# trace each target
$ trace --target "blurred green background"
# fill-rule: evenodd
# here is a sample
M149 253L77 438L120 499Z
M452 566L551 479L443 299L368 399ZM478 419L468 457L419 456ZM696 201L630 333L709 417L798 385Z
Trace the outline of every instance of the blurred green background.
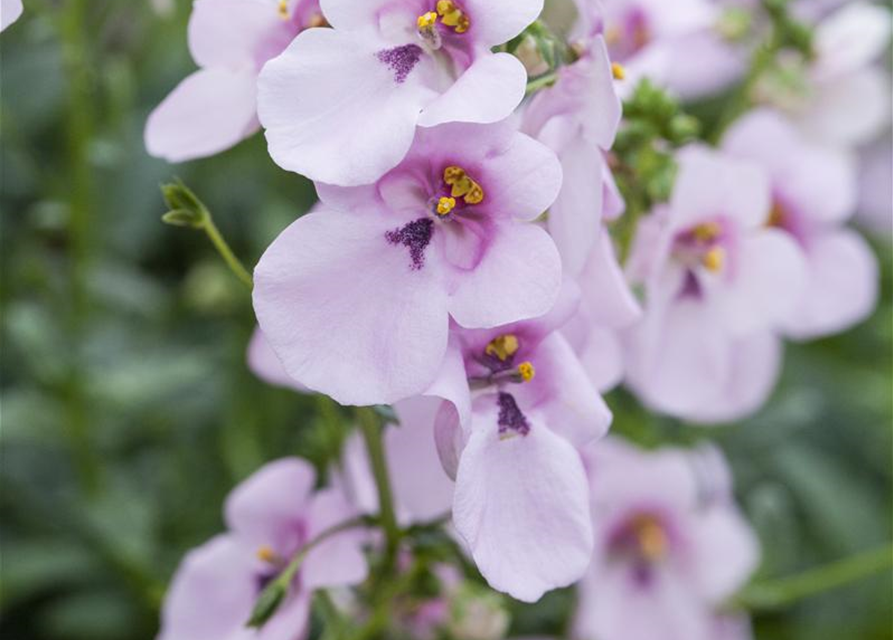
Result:
M203 234L164 226L158 185L178 175L204 199L237 254L252 265L275 235L313 203L313 188L306 180L278 169L267 156L260 136L216 158L173 167L145 155L141 133L147 113L193 68L184 37L190 4L144 0L31 0L21 21L0 35L2 200L2 368L0 372L2 589L0 635L11 640L141 640L154 637L162 592L182 554L221 529L220 503L231 487L267 460L296 453L322 464L338 451L341 434L326 428L327 403L263 385L247 371L243 355L254 324L249 294L220 261ZM764 576L782 576L876 546L891 539L891 453L893 449L891 253L888 239L874 239L885 273L883 304L870 322L834 339L789 348L782 384L768 407L748 423L712 431L733 462L741 501L761 535L765 549ZM886 574L755 619L760 640L882 640L891 637L891 574ZM515 632L546 632L568 600L560 594L515 612ZM621 394L613 395L619 430L629 430L646 417ZM654 419L649 425L669 441L689 437L689 430Z

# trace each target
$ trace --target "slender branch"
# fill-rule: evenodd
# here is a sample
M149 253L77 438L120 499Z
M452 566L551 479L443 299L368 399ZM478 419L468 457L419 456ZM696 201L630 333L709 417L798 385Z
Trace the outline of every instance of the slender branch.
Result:
M784 607L802 599L835 589L893 568L893 543L883 547L846 558L828 565L809 570L797 575L755 584L748 587L735 599L735 604L751 609L775 609Z
M382 429L381 422L372 408L359 408L357 412L357 420L366 445L372 472L377 488L381 523L386 537L385 572L390 572L393 568L396 558L398 546L402 535L396 519L390 482L382 439Z
M526 95L529 96L544 88L554 85L558 78L557 72L552 71L528 81L526 89Z
M253 288L253 280L251 274L233 252L215 224L209 212L205 220L203 228L209 238L219 253L236 277L250 288Z

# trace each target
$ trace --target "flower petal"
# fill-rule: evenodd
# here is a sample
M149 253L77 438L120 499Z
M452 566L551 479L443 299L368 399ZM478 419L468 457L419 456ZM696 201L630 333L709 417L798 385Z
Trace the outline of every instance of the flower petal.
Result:
M475 427L459 463L454 504L454 521L456 528L468 544L476 564L491 586L525 602L535 602L548 590L566 586L581 578L589 564L593 542L589 512L587 480L579 455L571 444L545 427L535 414L527 415L532 427L527 435L500 439L497 425L496 396L490 396L492 408L475 417Z
M435 252L419 253L417 267L407 247L391 243L385 235L394 230L388 217L370 212L360 216L331 211L321 211L303 216L282 233L262 257L255 273L254 304L261 328L290 375L312 389L325 393L343 404L368 405L393 402L421 392L435 380L446 350L448 329L447 298L442 286Z
M333 535L313 548L307 555L300 568L301 586L309 590L322 588L357 584L367 578L368 568L362 546L368 536L363 529L353 528ZM312 540L327 530L344 522L357 515L356 509L349 504L342 493L335 489L326 489L316 493L311 499L307 515L308 529L307 533L308 541Z
M280 18L276 6L267 0L195 0L188 28L189 47L194 60L201 67L251 68L257 70L266 59L258 59L264 51L278 52L269 48L278 39L283 49L297 32L297 28Z
M545 315L557 300L561 286L561 261L553 241L543 229L528 223L510 223L495 227L490 243L480 263L471 271L464 274L450 300L450 314L461 326L469 328L487 328Z
M0 0L0 31L4 30L18 19L22 15L23 7L21 0Z
M472 21L472 28L468 33L474 37L475 41L489 48L507 42L519 34L539 16L543 9L544 0L461 0Z
M445 93L426 104L418 120L419 127L431 127L450 122L493 123L506 119L522 101L526 88L527 75L521 61L505 52L481 57L465 71Z
M254 374L267 383L276 386L290 388L303 393L308 389L290 377L285 370L280 360L259 328L256 328L250 341L247 356L249 367Z
M403 159L411 145L421 109L437 95L420 80L431 60L419 50L419 59L402 72L394 71L394 63L381 58L387 51L380 41L330 29L310 29L300 34L282 54L266 64L260 76L258 88L258 113L265 129L271 156L282 168L300 173L316 181L344 186L362 185L374 182Z
M145 129L145 143L149 154L175 163L213 155L229 148L253 134L258 128L256 113L256 73L250 68L234 71L221 68L202 69L185 78L150 115Z

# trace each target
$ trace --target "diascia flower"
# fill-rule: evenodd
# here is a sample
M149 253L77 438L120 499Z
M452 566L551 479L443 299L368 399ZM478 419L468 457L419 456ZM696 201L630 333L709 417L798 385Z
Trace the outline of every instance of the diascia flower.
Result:
M195 0L189 26L189 45L192 56L200 69L185 79L150 115L145 132L146 147L151 154L175 162L209 156L227 149L259 130L257 115L257 77L264 63L281 52L302 29L324 24L317 0Z
M279 57L268 63L261 75L259 87L259 114L267 133L270 154L280 166L323 182L347 186L372 183L401 161L411 146L417 125L427 128L450 122L493 123L507 118L524 97L527 75L520 61L505 53L491 53L491 48L515 37L540 14L544 0L322 0L323 13L333 29L312 29L300 35Z
M585 473L577 448L606 434L612 416L564 338L556 331L575 309L572 298L564 295L553 311L543 318L487 330L457 331L455 343L465 364L463 381L474 393L470 414L466 417L454 404L445 401L437 418L436 436L443 466L456 481L453 508L454 525L467 544L474 561L490 585L522 601L536 601L548 590L570 585L581 577L590 559L592 537Z
M661 411L695 420L728 420L757 409L773 386L778 362L776 333L798 309L807 276L802 252L788 232L765 225L772 207L769 180L758 166L692 146L679 154L679 170L671 201L640 223L629 267L631 277L644 285L646 299L644 319L628 332L628 381L646 403Z
M581 584L572 637L576 640L712 640L742 636L730 622L718 618L719 606L745 584L758 563L759 549L757 539L738 510L724 481L729 473L717 449L691 452L669 449L645 453L610 437L588 450L586 458L591 487L595 545L592 564Z
M4 30L18 19L22 15L23 8L21 0L0 0L0 31Z
M808 282L801 303L783 327L787 335L802 339L837 333L866 318L874 308L877 297L878 267L872 251L861 235L842 226L854 213L857 201L856 165L853 158L833 149L820 147L803 139L796 128L777 112L761 110L745 115L725 136L723 147L730 154L759 163L770 176L773 202L766 224L788 233L802 249L807 262Z
M228 531L189 553L176 573L164 605L159 640L219 640L223 638L258 638L264 640L293 640L306 637L308 632L311 591L318 588L356 584L365 579L367 568L362 549L363 533L348 530L333 535L312 548L303 561L287 596L274 616L257 632L245 628L257 599L266 584L280 573L298 551L324 531L344 522L355 514L339 491L331 489L314 492L315 476L312 466L297 458L286 458L268 464L236 488L227 499L225 514Z
M390 403L422 392L434 382L445 356L450 318L463 327L483 329L547 313L558 296L561 280L560 258L549 235L531 221L549 207L561 185L561 167L550 150L505 124L492 126L453 124L421 131L408 158L374 185L352 188L318 186L323 209L304 216L287 228L261 258L255 273L254 304L261 329L287 371L296 380L345 404Z

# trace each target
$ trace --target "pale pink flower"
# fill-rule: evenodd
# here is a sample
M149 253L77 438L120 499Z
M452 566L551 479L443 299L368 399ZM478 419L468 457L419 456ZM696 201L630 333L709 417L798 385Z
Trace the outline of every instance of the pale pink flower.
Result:
M629 266L630 276L645 287L645 318L627 334L628 382L647 404L660 411L694 420L708 421L733 419L758 408L772 387L778 362L776 334L798 311L806 280L806 264L801 250L789 233L765 225L771 210L771 191L768 178L758 166L695 146L680 152L678 176L669 205L660 207L647 219L641 221Z
M865 319L875 308L879 277L877 263L869 246L860 235L844 226L855 210L857 203L857 170L854 158L832 148L825 148L804 140L794 125L776 112L761 110L746 115L724 136L723 149L732 155L758 163L770 177L773 203L771 213L765 223L786 232L796 241L806 258L808 274L805 292L797 309L783 324L787 336L802 339L837 333Z
M257 131L257 78L264 63L279 54L300 31L321 22L318 0L195 0L188 31L190 52L200 69L185 79L150 115L145 132L146 146L150 154L176 162L209 156L228 149Z
M595 546L591 567L579 586L579 598L572 635L577 640L717 640L722 624L716 616L721 605L745 584L759 562L758 540L733 502L727 486L728 471L717 449L695 452L667 449L647 453L610 437L587 450L587 465L591 488Z
M311 594L314 589L355 584L365 579L367 568L362 550L363 534L355 530L348 530L331 536L308 552L285 599L279 609L260 631L246 627L259 594L267 583L278 575L301 548L321 533L356 515L339 491L331 489L314 492L315 476L312 466L300 459L287 458L270 463L238 486L227 499L225 517L229 532L217 536L188 554L177 571L164 604L159 640L292 640L305 638L308 632Z
M560 164L550 150L504 123L492 126L453 124L420 131L408 157L373 186L348 188L318 186L323 209L306 215L286 229L261 258L255 273L254 303L261 329L290 375L311 389L328 394L343 404L390 403L425 391L440 372L446 351L450 318L463 327L480 329L545 314L556 300L561 284L560 257L548 233L530 222L548 208L561 186Z
M282 55L268 63L260 77L259 114L266 131L271 156L282 167L326 183L350 186L374 182L403 159L412 143L417 125L427 128L450 122L494 123L507 118L524 97L527 75L521 62L506 53L491 53L491 48L515 37L540 14L544 0L349 0L322 0L323 13L333 29L312 29L300 35Z
M4 30L18 19L21 15L23 10L22 1L20 0L0 0L0 31Z
M452 519L482 574L492 587L523 601L536 601L548 590L569 585L581 577L589 561L592 542L585 475L577 448L604 435L612 417L564 338L556 331L574 311L573 300L566 296L547 317L488 330L458 331L452 347L460 349L465 366L463 382L476 392L467 417L452 403L444 403L436 424L437 443L445 468L456 480Z

